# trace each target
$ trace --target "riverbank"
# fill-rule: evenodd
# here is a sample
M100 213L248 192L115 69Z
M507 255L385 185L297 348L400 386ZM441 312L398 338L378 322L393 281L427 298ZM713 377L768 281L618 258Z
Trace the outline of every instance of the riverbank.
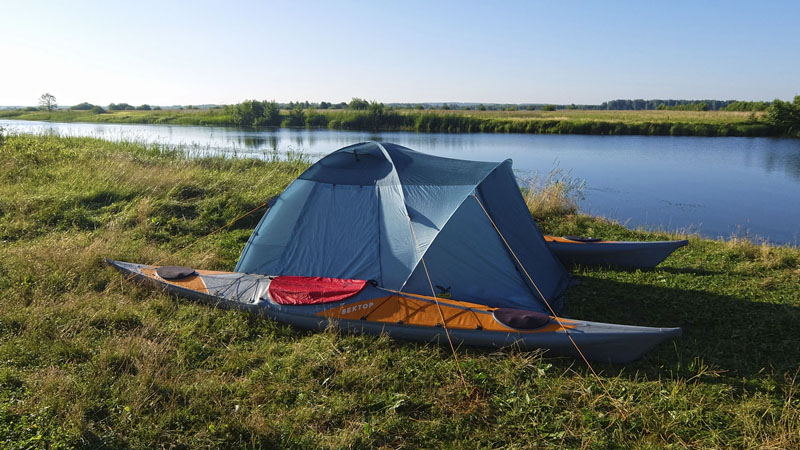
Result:
M103 264L103 257L231 270L260 215L256 214L208 238L197 240L280 191L309 164L301 158L281 162L215 158L188 159L169 149L85 138L20 135L0 139L0 294L5 307L0 310L0 437L3 447L62 446L154 447L170 444L192 447L255 446L402 447L612 446L624 441L632 446L758 447L790 448L800 446L800 398L797 394L800 348L796 325L800 319L800 249L690 238L690 244L653 271L577 269L572 272L582 283L567 292L568 317L651 326L683 326L685 336L624 367L596 365L610 398L585 366L571 359L546 358L536 353L458 349L471 396L465 396L449 349L382 338L301 331L237 311L226 311L174 298L131 283ZM539 220L544 231L557 235L576 234L615 239L663 239L677 236L629 230L615 223L568 213L568 209L552 209Z
M541 111L408 110L381 109L371 110L319 110L281 111L279 117L274 120L275 125L361 131L404 131L458 133L510 133L620 135L708 136L778 136L781 132L764 121L764 113L720 111L671 111L657 110L635 111L573 110ZM52 112L15 110L0 111L0 119L32 120L62 122L115 123L236 126L238 122L229 109L117 111L98 114L88 111L61 110Z

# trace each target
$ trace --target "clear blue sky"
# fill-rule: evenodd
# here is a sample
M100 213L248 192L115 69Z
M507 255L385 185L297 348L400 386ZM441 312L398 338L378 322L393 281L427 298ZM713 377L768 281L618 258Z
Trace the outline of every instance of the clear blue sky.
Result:
M234 103L248 98L344 102L355 96L387 102L460 101L480 102L595 103L618 98L734 99L751 100L789 99L800 92L800 1L477 1L208 1L3 1L0 12L0 105L33 105L41 93L52 92L64 106L84 101L103 105L114 102L162 104Z

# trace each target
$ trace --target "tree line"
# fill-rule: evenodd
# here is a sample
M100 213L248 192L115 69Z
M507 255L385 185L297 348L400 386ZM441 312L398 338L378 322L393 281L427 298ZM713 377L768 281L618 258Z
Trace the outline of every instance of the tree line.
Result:
M661 109L674 110L715 111L719 110L736 111L764 111L769 106L769 102L764 102L758 101L754 102L730 100L713 100L709 99L699 100L652 99L651 100L637 99L618 99L613 101L604 102L594 108L589 105L584 109L613 110L657 110Z

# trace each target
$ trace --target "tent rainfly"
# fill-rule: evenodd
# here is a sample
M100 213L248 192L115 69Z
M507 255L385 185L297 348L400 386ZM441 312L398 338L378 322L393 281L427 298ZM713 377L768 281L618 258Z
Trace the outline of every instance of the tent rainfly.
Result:
M249 239L235 271L255 274L311 276L371 280L386 288L415 294L430 295L432 286L439 292L447 291L455 298L485 305L548 312L541 295L558 311L562 304L562 295L569 284L569 275L549 250L526 206L512 170L511 159L498 163L469 161L432 156L390 143L365 142L340 149L319 160L294 181L272 204Z

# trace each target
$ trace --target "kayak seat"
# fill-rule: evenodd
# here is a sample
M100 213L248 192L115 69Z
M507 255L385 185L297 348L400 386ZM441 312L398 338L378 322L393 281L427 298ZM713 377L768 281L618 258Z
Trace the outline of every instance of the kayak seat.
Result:
M517 329L526 330L538 328L543 326L550 322L550 316L539 312L515 309L507 308L497 308L493 314L495 319L502 324L509 327Z
M159 277L168 280L172 280L185 278L191 276L196 275L195 269L187 267L179 266L163 266L157 268L156 271Z
M603 240L600 238L591 237L569 236L563 236L563 238L569 240L579 242L597 242Z

